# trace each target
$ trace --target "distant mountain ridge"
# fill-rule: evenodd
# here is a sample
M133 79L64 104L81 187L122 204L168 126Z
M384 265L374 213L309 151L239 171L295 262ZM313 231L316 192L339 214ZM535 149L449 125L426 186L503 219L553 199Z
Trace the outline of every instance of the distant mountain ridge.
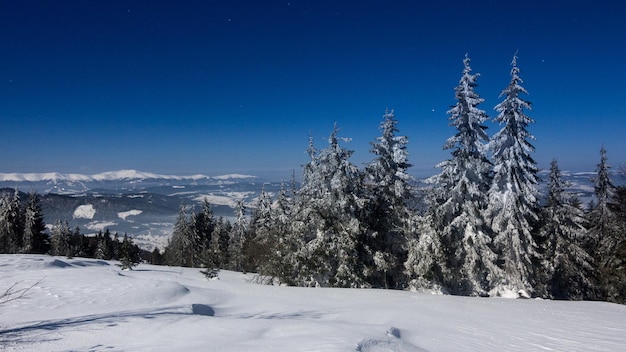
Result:
M257 178L256 176L239 174L230 174L215 176L209 176L200 174L184 176L159 174L128 169L128 170L111 171L90 175L71 173L45 172L46 173L0 173L0 182L40 182L44 181L53 182L92 182L111 181L134 180L145 180L152 179L181 181L188 180L196 181L197 180L230 180L253 179Z
M194 175L184 176L159 174L134 170L119 170L90 175L56 173L0 173L0 193L6 192L10 193L17 189L22 192L21 199L27 199L27 192L34 191L42 194L42 204L45 221L50 226L58 220L67 221L72 228L79 226L84 234L91 234L106 229L122 234L127 233L144 249L151 250L156 246L163 248L173 229L182 204L192 209L199 209L205 200L210 203L215 216L229 219L234 216L234 205L239 201L243 200L250 213L255 206L260 192L264 191L275 197L283 185L279 182L271 182L252 175L230 174L218 176ZM577 195L584 205L588 204L594 197L593 172L571 172L563 171L563 177L571 184L567 189ZM544 194L548 177L545 172L541 172L540 192Z
M41 195L42 208L45 223L50 226L59 221L67 221L71 228L79 227L82 233L89 235L108 229L113 233L128 234L144 249L151 250L156 246L163 249L172 231L182 205L190 212L201 208L205 200L210 203L215 216L229 219L234 216L234 206L239 201L243 201L247 208L251 209L255 206L258 195L262 190L275 195L280 189L281 184L277 182L265 181L254 175L230 174L217 176L197 175L184 176L160 174L130 170L120 170L91 175L55 173L0 173L0 193L12 194L16 190L20 192L20 199L27 199L27 193L34 191Z

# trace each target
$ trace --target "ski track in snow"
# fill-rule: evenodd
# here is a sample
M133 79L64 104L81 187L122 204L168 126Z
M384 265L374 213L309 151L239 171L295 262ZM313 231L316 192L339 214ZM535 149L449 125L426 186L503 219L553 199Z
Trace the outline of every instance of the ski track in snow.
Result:
M0 255L0 293L14 283L21 289L42 280L29 291L27 298L0 304L0 351L207 351L408 351L626 351L626 306L599 302L576 302L444 296L400 291L285 287L251 284L252 276L221 270L218 280L208 280L195 269L140 264L134 271L123 271L113 262L89 259L26 255Z

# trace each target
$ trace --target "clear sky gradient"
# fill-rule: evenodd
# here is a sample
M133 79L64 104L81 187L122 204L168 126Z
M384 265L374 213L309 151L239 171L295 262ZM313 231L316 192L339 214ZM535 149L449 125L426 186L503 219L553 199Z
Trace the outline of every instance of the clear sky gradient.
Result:
M347 146L355 151L352 161L360 166L372 158L369 144L379 133L378 127L386 108L394 108L401 133L410 137L412 173L419 177L435 173L434 165L450 156L441 146L456 131L448 125L447 111L454 102L454 88L461 77L463 56L468 52L474 72L480 73L478 92L486 101L480 106L493 118L499 94L509 82L511 56L518 50L518 64L534 109L528 113L537 122L528 129L537 137L535 157L541 168L547 168L552 158L558 158L562 170L594 170L604 143L611 164L617 167L626 161L626 5L619 1L251 1L36 1L0 0L0 172L61 172L92 173L129 168L160 173L189 174L250 173L272 178L288 178L293 169L300 175L310 134L321 149L336 121L342 136L353 138ZM500 128L489 122L489 136Z

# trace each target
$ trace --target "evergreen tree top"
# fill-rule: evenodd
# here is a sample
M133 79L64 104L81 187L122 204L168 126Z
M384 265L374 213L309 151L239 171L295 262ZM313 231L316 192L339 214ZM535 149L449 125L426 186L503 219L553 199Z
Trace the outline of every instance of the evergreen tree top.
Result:
M444 149L456 148L467 154L476 154L484 151L484 143L489 140L485 131L487 128L483 123L487 121L488 117L485 111L478 108L478 105L484 102L484 101L475 90L477 86L476 80L480 75L471 73L470 60L467 53L463 61L464 67L461 79L455 90L455 94L456 104L446 113L449 114L450 125L457 129L457 133L446 141L444 145Z
M513 134L523 135L524 138L535 139L524 128L535 121L523 113L524 109L528 110L532 110L532 104L519 96L523 94L529 95L527 91L522 85L523 81L519 75L520 70L517 65L517 53L511 63L512 68L510 73L511 77L509 85L501 92L500 96L505 99L494 108L500 113L494 120L500 123L506 123L509 127L514 129Z
M604 146L602 146L600 152L601 156L601 160L599 164L597 164L597 176L593 180L595 185L594 186L595 194L598 201L598 206L603 206L610 202L614 195L615 187L611 179L610 174L610 169L611 167L608 163L607 152Z
M548 190L547 205L548 207L555 206L560 206L564 204L565 200L563 196L565 190L564 188L566 184L564 180L562 179L561 172L558 166L557 160L553 159L551 163L548 184Z
M517 66L517 56L514 56L512 63L511 80L500 96L504 96L503 101L496 105L495 110L500 113L493 120L505 125L495 134L490 142L490 148L493 153L496 177L499 187L505 187L507 183L523 183L538 184L537 174L538 170L535 160L530 155L536 148L528 141L536 139L527 129L529 124L534 123L533 119L526 115L524 111L531 109L531 103L521 98L520 94L527 94L526 90L521 86L522 81ZM522 186L518 190L525 191Z

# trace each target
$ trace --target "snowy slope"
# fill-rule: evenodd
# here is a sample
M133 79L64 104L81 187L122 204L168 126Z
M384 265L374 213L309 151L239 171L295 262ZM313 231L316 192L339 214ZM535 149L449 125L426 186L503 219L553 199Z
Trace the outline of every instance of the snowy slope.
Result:
M320 289L266 286L249 283L251 276L232 272L221 272L219 280L207 280L195 269L141 265L134 271L121 271L113 262L32 255L0 255L0 286L2 290L16 281L22 288L41 280L27 298L0 305L0 345L4 351L337 351L626 351L626 306L596 302L567 302L443 296L396 291L344 289Z

